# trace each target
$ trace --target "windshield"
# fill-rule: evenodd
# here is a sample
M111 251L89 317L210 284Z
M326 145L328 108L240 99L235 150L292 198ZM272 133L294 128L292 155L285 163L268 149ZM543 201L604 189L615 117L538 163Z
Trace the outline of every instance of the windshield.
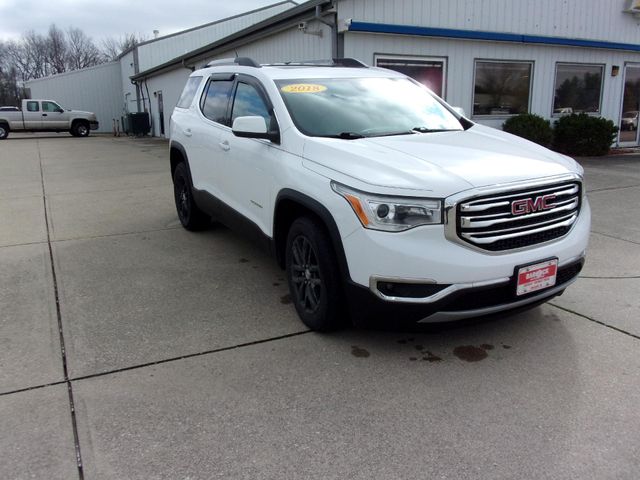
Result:
M350 139L375 136L396 135L448 130L463 130L462 126L455 116L444 107L439 100L425 89L405 78L342 78L338 79L293 79L276 81L279 91L294 122L299 130L306 135Z

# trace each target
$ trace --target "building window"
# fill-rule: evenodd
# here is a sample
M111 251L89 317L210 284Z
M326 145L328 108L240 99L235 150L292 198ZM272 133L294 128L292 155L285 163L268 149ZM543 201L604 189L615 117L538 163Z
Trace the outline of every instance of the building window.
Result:
M484 61L476 60L475 68L473 115L514 115L529 112L531 83L533 62L518 62Z
M553 114L578 113L599 113L600 109L603 73L604 65L564 64L558 63L556 67L555 90L553 110Z
M387 68L404 74L418 81L426 86L437 95L444 98L445 92L446 64L446 58L440 58L417 57L395 56L388 56L376 55L375 59L375 63L377 67Z

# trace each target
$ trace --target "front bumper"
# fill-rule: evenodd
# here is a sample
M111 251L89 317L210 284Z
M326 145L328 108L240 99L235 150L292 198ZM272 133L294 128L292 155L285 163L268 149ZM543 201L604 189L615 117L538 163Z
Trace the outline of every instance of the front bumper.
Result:
M426 226L398 233L381 232L358 228L343 239L350 279L347 292L352 300L351 315L358 317L381 317L398 322L439 322L485 315L540 303L562 293L567 286L574 282L582 267L590 233L591 215L588 199L584 196L579 217L565 236L550 242L511 252L481 252L446 239L442 225ZM550 258L557 258L559 268L556 286L524 296L515 297L514 271L517 266L532 264ZM385 287L384 282L392 284L390 288Z
M99 127L99 122L97 121L93 121L91 122L90 123L90 130L97 130Z
M390 301L361 286L351 283L347 286L350 300L351 315L358 318L383 320L388 323L439 323L493 314L537 305L563 293L564 289L575 282L584 264L584 256L582 255L559 266L556 284L551 287L522 296L516 296L515 275L497 281L474 286L451 285L429 298L415 299L404 298L400 301Z

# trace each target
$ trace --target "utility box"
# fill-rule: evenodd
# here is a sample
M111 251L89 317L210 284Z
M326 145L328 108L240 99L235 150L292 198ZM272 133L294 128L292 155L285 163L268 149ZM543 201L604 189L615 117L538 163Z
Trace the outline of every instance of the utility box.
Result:
M144 112L138 113L132 113L128 114L128 129L131 134L138 136L146 135L150 133L150 122L148 113Z

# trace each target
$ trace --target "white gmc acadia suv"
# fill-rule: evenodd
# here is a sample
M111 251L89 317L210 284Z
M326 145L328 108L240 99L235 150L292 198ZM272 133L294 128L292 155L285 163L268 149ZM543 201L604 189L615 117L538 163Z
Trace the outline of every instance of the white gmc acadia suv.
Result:
M170 161L177 211L182 225L191 231L207 227L212 218L253 237L274 255L286 272L292 300L302 321L313 330L329 330L348 317L358 320L381 316L389 322L438 322L533 306L560 294L575 280L582 267L590 229L590 211L583 184L583 169L572 159L515 136L471 122L423 86L404 75L384 69L371 68L351 58L322 62L259 65L247 57L214 62L192 73L171 119Z

